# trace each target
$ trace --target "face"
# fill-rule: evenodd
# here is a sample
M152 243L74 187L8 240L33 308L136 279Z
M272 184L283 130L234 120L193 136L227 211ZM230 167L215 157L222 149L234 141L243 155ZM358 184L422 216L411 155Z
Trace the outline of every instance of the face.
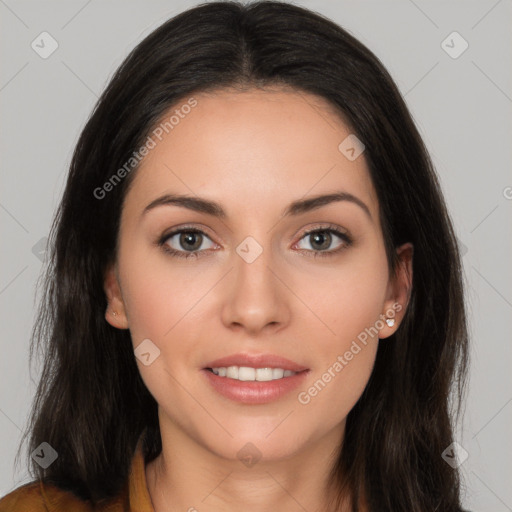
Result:
M379 341L396 331L404 312L410 280L406 276L408 246L398 252L406 264L393 280L389 274L380 222L378 201L363 155L350 160L337 147L351 132L322 99L312 95L287 91L224 92L193 95L197 104L159 139L141 163L123 204L116 265L107 272L105 288L114 317L108 311L106 317L113 326L130 329L141 377L159 405L160 422L212 453L233 460L246 443L252 443L264 459L273 460L304 452L326 439L341 440L346 417L361 395L370 377ZM177 202L176 197L185 195L197 201ZM385 316L396 318L392 328L385 323ZM307 201L318 196L332 196L323 201Z

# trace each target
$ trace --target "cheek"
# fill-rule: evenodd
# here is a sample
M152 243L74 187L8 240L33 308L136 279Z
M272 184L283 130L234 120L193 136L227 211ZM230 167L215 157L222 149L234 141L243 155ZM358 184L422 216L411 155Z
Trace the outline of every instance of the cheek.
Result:
M387 259L383 248L376 243L372 250L353 252L339 263L328 268L319 269L302 278L296 285L306 299L304 302L313 314L309 315L308 325L317 330L317 339L322 340L326 352L346 350L352 341L361 333L375 325L382 313L387 291L388 281Z
M180 296L180 286L174 287L171 291L164 281L154 279L150 270L142 269L136 269L130 273L130 279L125 281L124 289L127 293L124 297L129 323L129 328L135 345L140 338L160 339L173 325L177 321L174 317L179 314L180 305L186 297Z
M129 328L135 345L143 339L148 338L162 342L172 336L174 332L186 318L190 311L201 296L205 294L208 288L201 273L189 266L171 265L165 254L156 254L154 249L138 249L127 245L119 260L120 277L123 284L123 295L129 323Z
M379 343L377 325L378 315L377 308L354 307L352 303L339 313L338 318L333 317L331 323L333 334L317 337L314 349L315 365L310 377L297 395L298 401L310 417L323 417L325 422L322 429L329 429L344 419L357 402L364 390L371 375Z
M297 397L299 403L302 408L302 413L311 418L323 418L321 430L325 432L341 423L351 411L361 396L367 384L371 374L377 349L377 341L372 341L365 346L357 342L347 351L339 355L314 378L309 382L307 387L301 390ZM346 358L350 352L351 359Z
M159 349L159 355L147 366L137 360L139 371L144 382L159 404L164 404L168 407L185 407L180 401L181 389L176 380L183 381L182 368L189 363L194 352L194 340L190 340L191 324L195 312L194 305L208 289L203 277L197 271L192 278L183 268L171 271L168 262L163 258L153 256L137 257L133 252L130 258L120 259L120 275L123 286L123 297L129 322L129 328L134 350L144 340L149 339Z
M306 325L309 335L315 342L310 348L316 364L310 378L298 395L298 402L307 409L317 410L319 414L328 419L329 425L337 423L349 413L361 395L370 377L374 363L378 346L378 332L384 325L381 316L387 288L387 263L384 250L377 247L375 251L369 251L352 259L347 259L336 269L331 271L328 279L324 276L316 275L313 282L325 284L312 288L310 281L308 303L318 318L311 317Z

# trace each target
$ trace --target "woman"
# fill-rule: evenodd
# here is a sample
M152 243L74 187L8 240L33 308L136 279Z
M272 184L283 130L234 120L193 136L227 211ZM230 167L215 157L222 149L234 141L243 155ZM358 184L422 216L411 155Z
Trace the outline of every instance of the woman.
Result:
M459 473L442 456L454 441L450 410L460 411L467 366L467 338L460 260L453 229L430 158L395 84L377 57L344 30L316 13L282 2L258 2L246 6L233 2L212 2L189 10L163 24L134 49L115 74L86 125L75 150L64 195L52 231L53 250L46 280L47 291L34 332L34 345L45 349L45 366L32 411L29 454L35 480L0 500L0 510L261 511L461 511Z

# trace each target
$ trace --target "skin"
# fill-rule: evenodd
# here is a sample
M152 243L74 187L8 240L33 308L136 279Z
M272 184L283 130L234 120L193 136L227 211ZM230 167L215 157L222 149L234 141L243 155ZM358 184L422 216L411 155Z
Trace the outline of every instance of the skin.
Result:
M193 95L199 104L143 159L123 204L116 263L105 274L105 289L110 305L105 319L115 327L130 330L134 348L149 337L161 353L148 367L136 359L143 380L158 404L163 453L146 467L148 489L156 511L315 511L326 510L327 478L344 433L346 417L363 392L372 371L378 345L398 329L406 308L412 279L412 248L409 243L396 250L402 262L394 279L389 274L378 210L379 204L363 155L351 162L337 148L351 132L323 99L302 92L270 90L230 91ZM277 354L310 368L306 384L275 402L261 405L239 404L216 393L201 372L209 361L238 352ZM369 337L367 344L308 404L301 404L296 395L312 386L365 329L371 327L398 302L402 307L392 328L381 321L378 336ZM219 202L228 214L225 220L174 205L159 206L143 214L144 207L165 193L195 195ZM296 216L282 217L281 212L294 200L342 190L354 195L367 205L370 214L351 201L335 202ZM186 253L195 242L203 256L185 259L170 256L157 242L160 236L186 224L205 232L187 245L180 245L179 234L166 242L168 246ZM313 257L321 251L306 230L322 228L325 223L334 224L354 239L350 246L334 234L324 245L332 255ZM254 262L248 264L235 249L249 235L264 249ZM261 459L249 469L240 461L236 453L250 441L261 454Z

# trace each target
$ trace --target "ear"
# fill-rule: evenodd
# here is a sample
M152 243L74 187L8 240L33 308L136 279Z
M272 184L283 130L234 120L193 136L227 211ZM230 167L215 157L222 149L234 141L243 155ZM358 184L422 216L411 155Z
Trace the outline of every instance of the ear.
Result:
M105 273L104 280L104 290L106 294L108 302L108 306L105 314L105 318L108 323L114 327L121 329L128 329L128 320L126 314L124 302L121 294L121 290L118 277L116 271L115 265L111 264Z
M384 325L379 331L379 339L387 338L396 332L405 314L409 301L412 288L413 268L413 245L410 243L405 243L397 249L397 254L399 261L395 276L390 281L388 285L387 296L384 306L384 310L380 317ZM391 327L386 323L386 319L390 319L394 319L394 323Z

